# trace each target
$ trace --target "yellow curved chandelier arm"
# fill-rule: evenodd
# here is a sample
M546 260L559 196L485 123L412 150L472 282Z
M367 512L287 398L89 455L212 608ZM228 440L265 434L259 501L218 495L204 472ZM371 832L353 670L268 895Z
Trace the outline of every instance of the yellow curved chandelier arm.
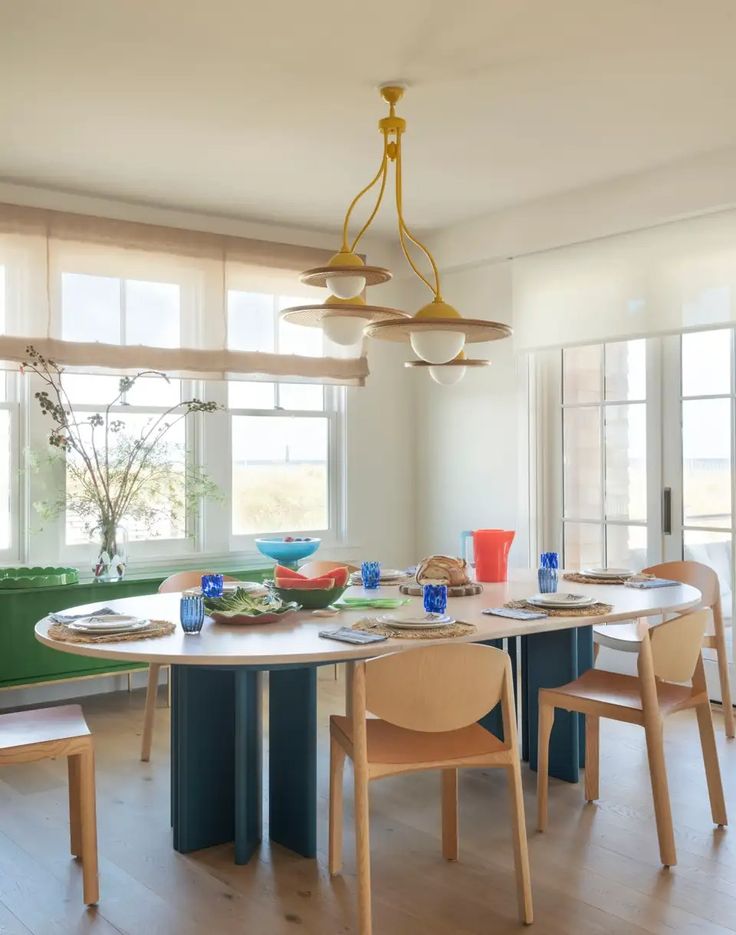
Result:
M388 157L387 153L388 143L387 137L384 134L384 145L383 158L380 171L381 175L381 184L374 208L356 237L354 239L350 248L350 252L355 252L358 244L375 217L381 205L385 191L388 174Z
M343 226L342 243L341 252L348 252L350 249L348 242L348 229L351 215L356 205L361 199L378 181L383 174L384 180L381 191L381 198L385 182L385 176L387 159L386 142L384 137L384 147L382 159L378 171L371 181L356 195L350 204L345 217ZM368 225L367 223L361 231L359 237L363 234ZM377 210L377 206L370 218L368 224L373 218ZM378 204L380 206L380 197Z
M396 146L396 203L400 244L405 257L407 261L415 273L425 284L438 300L441 299L440 274L436 263L428 248L411 232L404 221L403 212L401 141L399 136ZM405 237L417 246L426 256L432 268L434 280L434 286L420 271L411 256L405 241Z

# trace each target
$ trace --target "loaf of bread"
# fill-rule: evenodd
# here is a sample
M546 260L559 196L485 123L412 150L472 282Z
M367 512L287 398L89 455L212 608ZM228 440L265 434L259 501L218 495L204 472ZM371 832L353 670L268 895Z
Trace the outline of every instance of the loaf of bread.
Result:
M422 584L433 582L440 582L452 587L469 583L466 560L460 558L441 555L433 555L422 561L417 568L416 575L417 583Z

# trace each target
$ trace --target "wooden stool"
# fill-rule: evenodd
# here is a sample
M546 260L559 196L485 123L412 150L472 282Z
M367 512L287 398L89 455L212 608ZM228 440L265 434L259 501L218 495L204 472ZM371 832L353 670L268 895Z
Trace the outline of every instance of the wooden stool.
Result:
M84 903L94 906L99 900L94 754L93 741L80 706L70 705L0 715L0 765L29 762L63 756L67 757L68 769L71 854L82 861Z

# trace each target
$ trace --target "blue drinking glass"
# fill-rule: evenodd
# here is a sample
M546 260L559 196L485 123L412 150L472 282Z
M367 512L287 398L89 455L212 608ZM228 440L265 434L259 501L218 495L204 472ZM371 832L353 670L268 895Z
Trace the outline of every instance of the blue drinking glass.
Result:
M553 593L557 592L558 584L558 575L559 557L556 552L546 552L541 554L540 559L540 566L538 570L538 579L539 591L542 593Z
M375 589L379 588L380 582L380 562L376 561L366 561L361 563L361 578L364 589Z
M443 584L427 584L423 586L423 603L424 609L427 614L435 614L442 615L446 612L447 606L447 585Z
M223 574L204 574L201 579L201 587L203 596L209 598L218 598L222 596L224 585Z
M180 601L180 622L185 633L190 634L195 634L200 632L202 628L205 614L204 599L202 595L183 595Z

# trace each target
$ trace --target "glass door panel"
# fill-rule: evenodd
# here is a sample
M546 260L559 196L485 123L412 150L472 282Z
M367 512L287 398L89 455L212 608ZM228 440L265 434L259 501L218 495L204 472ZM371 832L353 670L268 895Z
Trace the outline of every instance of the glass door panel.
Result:
M731 430L731 398L682 399L682 474L683 496L683 526L732 528Z

